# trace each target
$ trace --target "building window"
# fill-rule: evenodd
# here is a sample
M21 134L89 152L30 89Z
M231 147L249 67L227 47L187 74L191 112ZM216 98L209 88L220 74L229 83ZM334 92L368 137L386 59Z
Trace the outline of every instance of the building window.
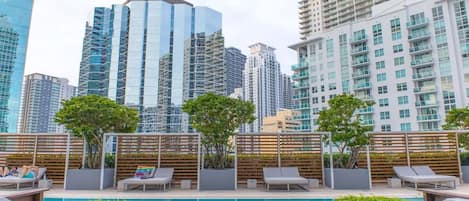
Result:
M336 78L336 73L334 72L329 72L328 75L328 80L335 80Z
M336 88L336 83L330 83L329 85L329 89L330 91L335 90L336 90L337 86Z
M382 47L381 49L375 50L375 57L379 57L384 56L384 50Z
M332 39L328 39L326 42L326 44L327 58L335 57L334 56L333 45L333 41Z
M384 111L386 112L380 112L380 119L382 120L386 120L390 119L390 112L388 111Z
M384 132L390 132L391 130L391 125L387 124L383 124L385 125L381 125L381 131Z
M318 93L318 88L316 87L312 87L312 92L313 94Z
M395 86L397 86L397 91L407 91L407 83L399 83Z
M393 48L393 52L396 53L403 52L403 45L401 44L397 44L399 45L394 45Z
M410 110L408 109L404 109L406 110L399 110L400 119L401 118L409 118L410 116Z
M382 86L378 87L378 93L381 94L387 94L388 92L388 87L386 86Z
M382 44L383 42L382 29L381 24L375 24L377 25L373 25L373 35L374 45Z
M326 100L325 96L322 96L321 98L321 102L324 103L326 102Z
M383 61L378 61L380 62L376 62L376 69L384 69L385 67L385 62Z
M411 123L402 123L400 124L401 130L402 131L411 131Z
M312 100L313 104L318 104L318 98L317 97L313 97Z
M408 96L399 96L398 99L398 104L401 105L408 104L409 100L408 101Z
M396 71L395 70L396 78L396 79L405 78L406 76L406 70L404 69Z
M312 111L313 115L318 115L320 112L319 108L314 108L312 109L313 113Z
M400 19L398 18L391 20L391 26L392 38L393 42L394 40L398 40L401 39L402 36L401 31Z
M396 57L398 58L394 58L394 65L397 66L402 65L406 62L404 62L404 57Z
M377 80L378 82L385 81L386 81L386 73L381 73L377 75Z
M385 107L389 106L389 99L387 98L383 98L385 99L379 99L379 107Z

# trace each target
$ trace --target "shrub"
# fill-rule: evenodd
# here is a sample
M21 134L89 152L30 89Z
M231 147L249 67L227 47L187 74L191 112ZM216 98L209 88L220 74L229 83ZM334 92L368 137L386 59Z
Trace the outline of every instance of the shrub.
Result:
M363 196L345 196L334 200L337 201L404 201L403 199L395 198L384 197L376 196L371 196L367 197Z

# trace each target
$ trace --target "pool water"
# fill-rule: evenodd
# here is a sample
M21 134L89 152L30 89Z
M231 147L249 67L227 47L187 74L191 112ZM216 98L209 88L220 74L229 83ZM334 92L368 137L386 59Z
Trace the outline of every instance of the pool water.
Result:
M66 198L44 198L44 201L333 201L333 199L90 199L82 198L78 199ZM406 201L424 201L424 199L422 198L405 198Z

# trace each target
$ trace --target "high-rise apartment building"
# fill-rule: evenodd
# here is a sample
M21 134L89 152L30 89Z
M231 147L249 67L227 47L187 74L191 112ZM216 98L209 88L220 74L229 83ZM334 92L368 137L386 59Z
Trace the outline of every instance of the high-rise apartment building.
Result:
M280 108L285 109L290 109L292 108L292 104L293 88L291 78L289 75L283 74L281 75L280 84Z
M266 45L261 43L258 43L250 46L250 54L248 57L244 72L243 87L243 99L246 101L250 101L254 104L256 109L255 113L256 119L253 124L243 126L243 132L259 132L262 124L263 118L267 116L274 116L280 107L280 82L281 78L280 65L276 58L275 49Z
M55 115L60 109L62 107L61 102L64 100L68 100L76 95L76 87L69 85L69 81L64 78L60 78L36 73L25 76L22 99L20 121L18 129L20 133L61 133L65 132L64 127L59 125L54 121Z
M446 114L450 109L469 106L469 31L468 0L450 0L446 1L430 0L409 0L397 2L390 1L373 7L373 13L380 14L349 24L338 26L292 46L298 53L299 64L292 67L295 92L294 97L295 107L300 114L294 117L302 122L301 131L316 130L319 111L327 107L327 101L340 93L350 93L364 100L374 100L376 105L359 111L363 123L374 126L374 131L410 131L418 130L425 131L441 129Z
M29 32L33 4L33 0L24 0L20 1L16 0L4 0L0 2L0 76L0 132L6 132L15 133L17 129L18 118L20 105L22 81L23 81L25 61Z
M95 8L93 17L87 24L87 33L84 40L83 56L80 74L80 95L95 94L106 96L122 104L139 110L140 122L138 132L168 132L175 133L191 131L187 115L182 114L181 107L185 100L195 98L207 92L212 92L223 95L227 95L227 71L225 67L224 49L224 38L222 34L222 14L208 7L195 7L186 1L178 0L131 0L122 5L115 5L110 8Z
M246 57L239 49L232 47L230 47L225 49L225 62L227 73L227 94L229 95L235 92L235 89L238 88L242 87L242 83L243 71L245 67L246 61Z
M300 30L301 39L305 40L314 34L326 31L339 25L370 17L372 14L372 6L388 1L389 0L299 0L299 8Z

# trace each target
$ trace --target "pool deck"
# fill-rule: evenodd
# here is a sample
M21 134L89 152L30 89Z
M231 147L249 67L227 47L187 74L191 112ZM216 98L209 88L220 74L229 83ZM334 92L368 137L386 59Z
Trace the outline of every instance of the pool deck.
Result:
M102 191L82 191L68 190L66 191L59 187L57 187L46 192L44 197L49 198L84 198L84 197L92 199L186 199L205 198L209 199L214 198L223 198L227 199L232 198L238 198L251 199L260 198L264 199L269 198L287 198L291 199L300 198L335 198L346 195L362 195L366 196L371 195L407 198L422 198L424 194L411 188L389 188L383 185L375 185L372 190L332 190L328 188L314 188L307 192L303 191L285 191L273 190L267 193L263 188L253 189L249 189L241 188L236 191L210 191L184 190L174 189L164 192L157 190L149 190L145 192L139 191L133 191L121 192L114 189L110 189ZM456 190L442 190L442 191L458 193L469 194L469 184L462 185L459 185ZM0 197L4 197L10 195L18 193L17 191L12 189L13 190L0 190ZM22 190L26 192L27 190Z

